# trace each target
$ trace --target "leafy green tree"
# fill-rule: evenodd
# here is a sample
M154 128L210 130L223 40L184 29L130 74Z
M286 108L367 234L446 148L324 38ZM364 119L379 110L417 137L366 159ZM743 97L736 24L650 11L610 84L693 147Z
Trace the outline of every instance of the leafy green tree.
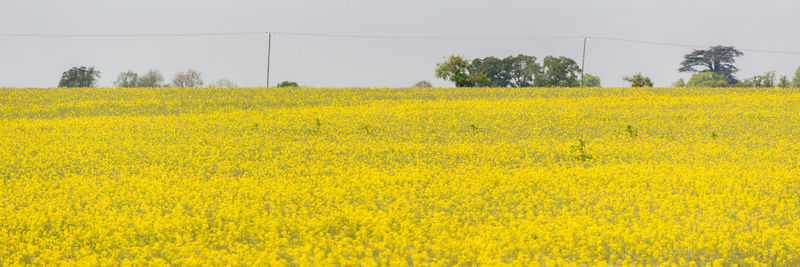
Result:
M623 77L623 81L624 80L631 83L631 87L653 87L653 84L650 78L645 76L641 73L637 73L631 76L627 76Z
M795 72L792 81L792 88L800 88L800 67L798 67Z
M682 87L686 86L686 84L684 80L685 79L679 78L677 81L670 85L673 87Z
M453 81L457 87L465 87L488 86L490 83L490 79L483 73L473 70L473 65L461 56L450 56L446 61L438 64L436 70L436 77L439 78Z
M139 77L137 83L138 87L159 87L163 86L164 78L162 74L157 70L150 69L144 74Z
M429 82L424 80L416 83L411 87L413 88L431 88L434 86Z
M732 64L735 63L735 58L744 54L733 47L725 46L714 46L704 50L694 50L690 53L684 56L684 60L681 62L681 66L678 70L681 72L689 72L698 73L711 72L725 76L728 84L736 84L738 81L733 74L739 70ZM696 69L695 67L699 67L701 69Z
M577 87L579 83L578 79L580 71L580 68L574 60L566 57L560 57L548 56L543 60L542 71L534 79L534 83L536 86L549 87Z
M123 72L118 75L116 80L114 83L116 87L137 87L139 78L138 74L134 72L129 70L130 71Z
M702 73L696 74L692 76L687 84L688 87L726 87L730 86L727 77L721 74L710 72L706 72Z
M299 87L299 85L295 82L287 81L283 81L276 86L279 87Z
M82 67L74 67L62 73L62 76L58 85L60 87L93 87L100 76L100 72L92 67L80 66Z
M509 86L510 75L509 71L509 67L504 60L493 57L487 57L482 59L478 58L472 60L470 71L483 74L488 80L488 84L485 86L496 87L505 87Z
M586 73L585 72L582 83L584 87L600 87L601 85L601 79L597 76Z
M543 67L536 62L536 57L519 54L516 56L510 56L503 59L504 65L507 69L509 80L508 85L512 87L529 87L534 86L535 76L540 74ZM599 83L599 77L598 79L598 85Z
M489 81L487 86L498 87L528 87L532 86L536 75L540 73L541 67L536 61L535 57L520 54L516 56L511 56L501 59L493 57L488 57L481 59L474 59L472 62L472 72L482 73Z

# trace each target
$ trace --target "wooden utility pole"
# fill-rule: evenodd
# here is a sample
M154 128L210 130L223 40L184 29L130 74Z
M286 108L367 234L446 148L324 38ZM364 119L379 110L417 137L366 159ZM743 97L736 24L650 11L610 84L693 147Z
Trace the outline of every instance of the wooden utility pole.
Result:
M581 66L581 74L580 87L583 87L584 85L584 67L585 63L586 45L588 36L584 36L583 45L582 55Z
M266 87L269 87L269 82L270 66L271 46L271 33L267 32L268 38L267 60L266 79Z

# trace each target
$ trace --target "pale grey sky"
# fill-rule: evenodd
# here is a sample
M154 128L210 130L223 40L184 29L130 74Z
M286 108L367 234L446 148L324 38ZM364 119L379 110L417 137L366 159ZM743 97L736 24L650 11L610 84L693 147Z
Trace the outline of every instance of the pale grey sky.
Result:
M414 0L394 1L372 0L213 1L205 0L1 0L0 33L49 34L114 34L236 32L299 32L365 35L484 36L600 36L651 41L705 45L733 45L746 54L737 61L740 79L774 69L780 75L790 76L800 64L800 54L773 54L747 51L753 49L800 51L800 0L757 1L727 0L593 0L525 1L497 0ZM205 82L227 77L240 86L264 86L266 64L266 35L247 36L142 38L44 38L0 37L0 87L51 87L57 84L62 72L72 66L94 66L102 72L99 86L111 86L119 72L131 70L141 73L149 69L159 69L169 81L175 72L193 68L202 72ZM568 40L414 40L325 38L277 34L273 39L271 83L288 80L315 87L407 87L420 80L428 80L439 86L454 86L450 82L434 78L435 64L451 54L462 55L469 58L523 54L535 56L541 61L547 55L568 56L579 62L582 42L579 38ZM677 72L678 64L691 48L650 45L589 39L585 72L601 76L604 86L623 86L622 76L640 72L651 77L657 86L667 86L682 76L685 80L691 75Z

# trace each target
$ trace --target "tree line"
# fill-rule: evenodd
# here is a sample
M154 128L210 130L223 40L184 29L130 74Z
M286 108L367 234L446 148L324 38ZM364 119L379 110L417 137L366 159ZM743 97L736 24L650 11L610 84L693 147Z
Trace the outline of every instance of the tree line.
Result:
M457 87L549 87L553 86L566 87L575 87L580 85L591 86L601 86L599 77L589 74L585 74L581 82L580 77L581 69L574 60L566 57L546 56L540 65L536 57L521 54L516 56L509 56L505 58L488 57L469 60L460 56L451 56L444 62L437 64L435 77L453 81Z
M435 77L451 81L458 87L601 87L601 77L582 72L580 66L571 58L560 56L547 56L539 64L536 57L521 54L503 58L491 57L477 58L470 60L460 56L451 56L444 61L436 65ZM795 71L793 77L777 76L775 71L769 71L763 74L739 80L735 75L739 70L735 65L736 58L745 54L731 46L713 46L707 49L696 49L684 56L677 71L693 73L688 82L680 79L671 85L675 87L769 87L800 88L800 67ZM200 72L190 69L186 71L176 73L169 84L164 83L164 76L157 70L149 70L141 75L132 71L121 72L113 84L118 87L200 87L204 85ZM93 67L80 66L63 72L58 87L94 87L101 73ZM652 79L641 73L623 77L632 87L653 87ZM227 79L220 79L208 85L210 87L236 87L236 84ZM297 82L283 81L277 87L298 87ZM413 87L433 87L428 81L421 81Z
M170 83L166 83L163 75L157 70L151 69L141 75L133 71L126 71L119 74L114 82L114 86L119 87L180 87L184 88L201 87L205 86L201 73L193 69L189 69L186 71L177 72ZM58 87L92 87L96 86L97 79L101 77L101 72L93 67L81 66L71 68L63 73L58 85ZM209 84L208 87L227 88L237 87L238 86L227 78L223 78ZM278 87L298 87L298 83L287 81L279 83Z
M600 87L600 78L594 75L586 74L580 79L581 69L574 60L566 57L546 56L540 65L535 57L520 54L516 56L510 56L502 59L494 57L478 58L470 60L460 56L451 56L436 66L436 77L454 82L457 87L573 87L579 86ZM742 52L730 46L713 46L707 49L697 49L685 55L677 71L693 73L688 82L681 79L671 85L675 87L689 86L694 87L769 87L800 88L800 67L796 70L791 80L786 76L776 77L775 71L769 71L763 74L740 80L735 75L739 70L734 64L737 57L743 56ZM653 83L650 78L641 73L637 73L632 75L621 77L633 87L652 87Z

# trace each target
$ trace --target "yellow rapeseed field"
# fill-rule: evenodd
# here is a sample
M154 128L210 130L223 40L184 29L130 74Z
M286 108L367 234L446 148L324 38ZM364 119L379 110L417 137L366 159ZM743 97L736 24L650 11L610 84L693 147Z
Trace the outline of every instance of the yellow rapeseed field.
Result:
M310 88L192 89L160 88L59 88L51 89L0 89L0 265L250 265L535 265L800 265L800 91L796 89L755 88L676 88L644 89L622 88L314 89Z

